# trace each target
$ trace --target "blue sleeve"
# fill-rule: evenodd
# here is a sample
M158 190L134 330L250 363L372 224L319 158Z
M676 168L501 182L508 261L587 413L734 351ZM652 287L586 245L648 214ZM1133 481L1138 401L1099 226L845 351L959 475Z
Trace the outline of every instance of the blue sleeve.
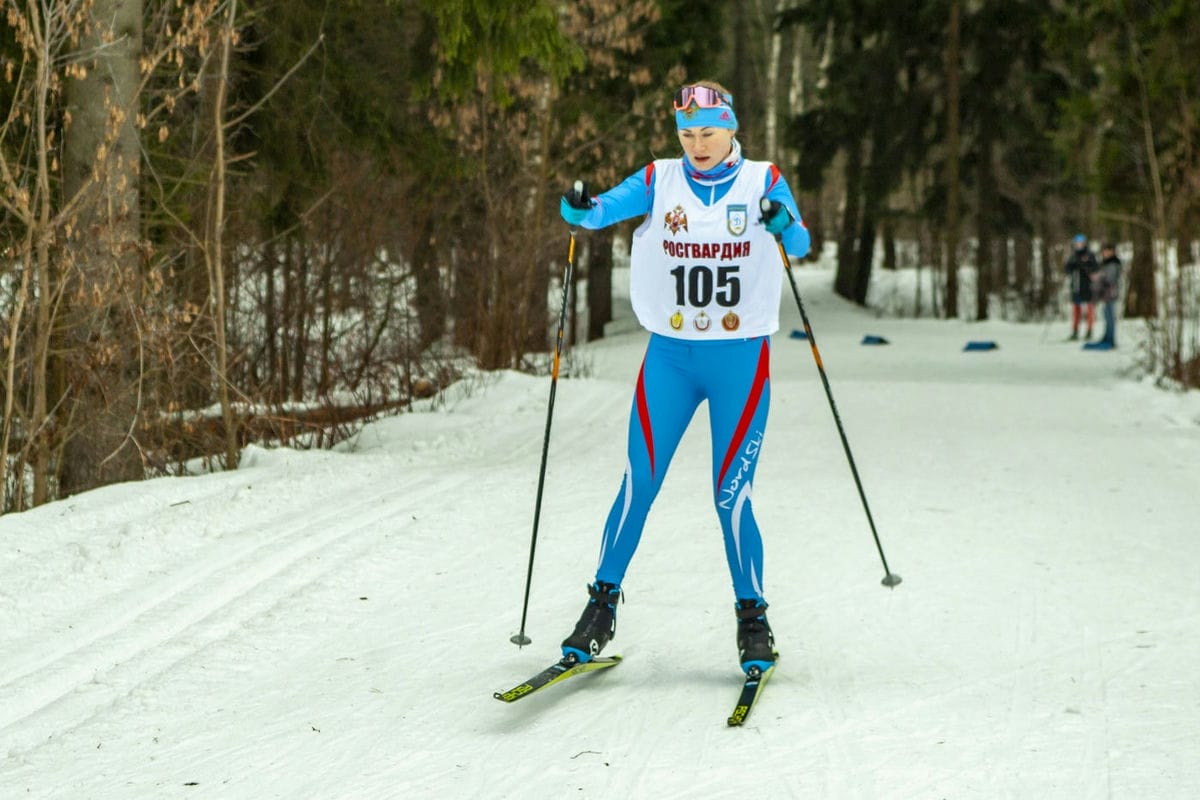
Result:
M786 253L796 258L802 258L807 255L810 249L811 239L787 182L777 168L772 165L766 177L765 188L765 197L771 200L782 202L791 212L796 222L787 227L782 234L782 240Z
M594 198L595 203L582 224L584 228L594 230L604 228L630 218L643 216L649 212L653 204L655 170L652 163L626 178L618 185Z

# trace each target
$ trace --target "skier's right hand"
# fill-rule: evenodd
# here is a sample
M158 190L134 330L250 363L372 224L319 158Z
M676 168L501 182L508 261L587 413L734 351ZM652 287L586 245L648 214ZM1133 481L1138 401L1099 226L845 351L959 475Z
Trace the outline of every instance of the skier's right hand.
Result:
M592 207L594 202L588 193L586 183L576 179L572 188L562 196L560 203L560 215L570 226L575 227L580 226Z

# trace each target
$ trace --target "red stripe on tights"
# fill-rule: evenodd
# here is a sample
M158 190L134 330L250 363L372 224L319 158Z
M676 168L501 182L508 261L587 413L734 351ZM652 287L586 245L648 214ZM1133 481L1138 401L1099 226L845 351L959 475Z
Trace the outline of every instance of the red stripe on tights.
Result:
M757 408L766 383L769 377L769 345L765 338L761 346L757 368L752 387L750 393L722 464L717 483L718 487L722 485L727 471L740 450L741 446Z

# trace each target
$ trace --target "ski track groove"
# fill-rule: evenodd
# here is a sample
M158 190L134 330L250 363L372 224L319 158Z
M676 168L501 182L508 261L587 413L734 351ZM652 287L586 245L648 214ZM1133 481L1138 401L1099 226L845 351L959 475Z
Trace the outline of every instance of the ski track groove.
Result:
M372 536L355 537L377 531L379 524L393 518L400 527L407 525L401 496L381 503L378 495L364 498L359 507L378 506L374 509L354 511L352 518L365 520L351 529L335 524L352 510L338 505L314 517L310 508L299 509L276 523L281 533L255 541L208 563L181 582L179 574L168 575L152 584L153 590L137 590L135 601L100 631L56 649L0 684L0 754L27 754L37 747L76 728L147 681L237 629L317 577L337 568L339 560L309 559L350 538L357 539L354 551L341 559L351 558L376 544ZM182 640L193 629L198 642L176 658L167 644ZM283 584L255 602L246 599L272 582ZM105 690L105 681L115 675L120 685ZM204 636L202 628L217 629L217 636ZM405 491L418 488L410 483ZM291 523L304 520L298 528Z
M846 703L838 698L834 697L828 687L841 685L832 674L817 677L816 684L824 688L817 711L828 735L813 738L820 742L824 756L824 766L822 786L822 794L829 797L852 798L851 788L842 777L853 774L862 767L848 757L847 749L844 742L846 735L855 731L857 727L850 723L845 711Z
M1078 785L1087 787L1085 798L1112 798L1110 746L1110 721L1108 708L1107 677L1101 644L1089 630L1086 636L1084 652L1087 663L1083 673L1087 682L1085 689L1085 701L1094 705L1094 709L1082 709L1081 711L1103 715L1104 724L1101 731L1094 725L1088 726L1084 756L1079 767Z
M1031 683L1033 679L1025 668L1007 673L1001 681L1005 687L1004 719L996 721L996 738L1003 740L1003 753L1021 753L1023 742L1030 736L1029 721L1037 716ZM1012 650L1019 662L1027 660L1036 639L1039 619L1039 604L1035 593L1026 591L1021 593L1021 607L1013 616L1015 623L1013 634ZM993 761L988 766L985 785L997 787L1011 786L1015 783L1020 783L1020 775L1010 775L1021 767L1009 761Z
M899 706L867 715L860 721L852 721L845 713L846 702L827 690L821 692L815 710L824 724L824 729L790 743L793 751L802 751L814 746L823 746L826 757L826 781L819 796L845 798L866 797L856 788L846 784L840 776L859 773L880 766L861 752L848 762L844 737L853 736L857 742L871 734L869 728L878 726L893 718L907 718L956 696L986 686L1028 686L1028 679L1020 677L1039 665L1059 663L1072 654L1086 656L1092 685L1085 687L1086 701L1096 705L1095 713L1106 713L1107 682L1111 677L1103 672L1102 648L1137 639L1137 632L1099 640L1089 637L1083 642L1019 660L1012 668L987 674L977 679L964 681ZM1083 790L1080 797L1091 798L1112 798L1111 761L1107 753L1111 727L1106 723L1104 733L1090 732L1084 760L1080 765L1077 785ZM906 787L903 793L885 795L900 797L924 797L932 791L942 791L951 773L943 773L919 784ZM838 675L820 673L814 668L814 685L823 687L840 686ZM1194 629L1195 617L1190 616L1161 627L1181 631ZM968 779L959 786L972 786L980 774L972 767L953 774ZM998 784L988 780L988 796L994 796L993 788L1013 785L1002 781ZM987 776L994 777L995 769L990 769Z

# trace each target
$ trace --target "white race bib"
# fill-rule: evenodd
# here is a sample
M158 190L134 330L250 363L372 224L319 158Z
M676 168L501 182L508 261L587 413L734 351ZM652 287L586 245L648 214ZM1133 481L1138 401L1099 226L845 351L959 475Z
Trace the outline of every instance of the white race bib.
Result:
M641 325L649 331L673 338L704 340L737 339L768 335L777 331L782 282L782 263L775 239L758 219L769 162L745 161L727 194L711 206L705 206L687 183L681 158L655 161L656 182L653 206L646 220L634 233L631 257L631 303Z

